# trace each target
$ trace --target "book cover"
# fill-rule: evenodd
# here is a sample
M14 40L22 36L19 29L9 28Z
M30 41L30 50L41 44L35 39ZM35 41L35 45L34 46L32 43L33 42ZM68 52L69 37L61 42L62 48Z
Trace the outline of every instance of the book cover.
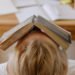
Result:
M6 34L8 36L5 36L3 41L1 42L0 47L0 48L4 50L11 46L11 45L20 39L24 36L29 32L34 29L33 28L33 27L37 27L39 29L44 33L50 37L51 38L64 49L68 48L68 47L71 42L71 33L67 31L64 31L64 29L60 29L59 27L54 24L53 24L50 22L49 22L42 17L41 16L37 16L33 15L33 16L29 18L23 23L19 25L18 25L11 30L9 30L11 31Z

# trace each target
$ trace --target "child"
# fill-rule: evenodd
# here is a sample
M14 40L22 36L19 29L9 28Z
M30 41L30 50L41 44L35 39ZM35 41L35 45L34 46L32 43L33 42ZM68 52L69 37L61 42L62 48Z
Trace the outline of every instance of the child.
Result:
M6 66L6 70L7 74L4 75L66 75L67 75L67 70L68 66L67 61L66 53L63 49L63 51L59 49L57 44L46 35L44 33L40 32L33 32L29 34L28 34L19 41L16 47L16 49L12 55L9 60L8 63L3 64ZM0 75L3 75L3 74L0 73Z

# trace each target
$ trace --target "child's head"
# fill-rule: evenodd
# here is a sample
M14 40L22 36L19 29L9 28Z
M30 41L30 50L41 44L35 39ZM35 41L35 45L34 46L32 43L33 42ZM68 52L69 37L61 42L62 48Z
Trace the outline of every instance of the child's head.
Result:
M57 46L56 43L55 43L51 40L50 39L48 36L41 32L35 32L31 33L27 35L19 41L16 47L16 51L15 52L11 58L11 62L10 60L8 66L8 71L9 75L66 75L67 73L67 60L66 53L65 51L61 51Z

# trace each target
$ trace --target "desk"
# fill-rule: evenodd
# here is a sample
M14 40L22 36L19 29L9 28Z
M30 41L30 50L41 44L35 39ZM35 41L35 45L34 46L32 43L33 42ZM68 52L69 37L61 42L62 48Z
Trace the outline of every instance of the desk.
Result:
M63 20L59 20L61 21L55 21L56 24L67 30L71 32L72 36L72 39L75 40L75 20L65 20L67 21Z
M75 41L75 21L70 21L72 20L69 21L62 20L58 21L54 21L56 24L69 31L72 33L72 39L74 39ZM18 22L14 20L12 22L5 24L7 23L2 24L4 23L0 24L0 36L5 32L15 26Z
M2 17L0 14L0 36L5 32L12 28L13 27L17 24L18 24L18 21L15 14L10 14L6 15L2 15Z

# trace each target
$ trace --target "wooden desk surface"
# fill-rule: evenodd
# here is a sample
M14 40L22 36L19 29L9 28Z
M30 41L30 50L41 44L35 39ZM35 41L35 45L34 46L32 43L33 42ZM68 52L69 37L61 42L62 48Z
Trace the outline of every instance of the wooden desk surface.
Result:
M67 30L71 32L72 36L72 40L73 38L75 41L75 20L65 20L67 21L63 20L59 20L61 21L55 21L56 24Z
M64 21L55 21L56 24L69 31L72 33L72 37L75 41L75 21L70 21L72 20L68 21L62 20ZM5 32L7 31L16 25L18 22L17 23L14 19L13 22L6 23L2 24L4 23L0 24L0 36Z
M0 15L0 36L5 32L7 31L13 27L17 24L18 24L18 21L15 14L11 14L7 15Z

